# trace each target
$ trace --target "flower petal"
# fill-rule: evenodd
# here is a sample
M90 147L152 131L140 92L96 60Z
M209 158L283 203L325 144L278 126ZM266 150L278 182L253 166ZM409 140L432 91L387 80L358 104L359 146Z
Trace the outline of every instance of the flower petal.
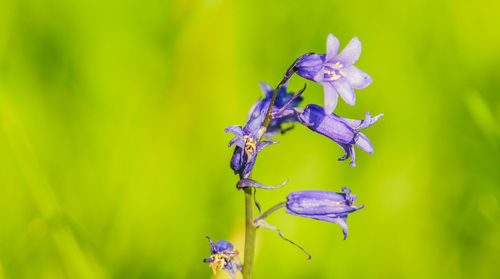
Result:
M363 129L369 127L377 122L377 121L385 114L381 113L373 118L367 111L365 114L365 118L356 129Z
M353 65L359 58L361 53L361 43L357 37L354 37L349 43L337 57L338 60L346 67Z
M355 201L356 201L357 197L356 195L351 193L351 190L347 187L341 187L341 189L340 190L345 193L345 199L347 204L351 206L352 206Z
M370 112L366 112L365 115L365 119L363 120L348 119L348 118L339 117L339 119L353 129L358 130L367 128L376 123L384 114L382 113L374 117L373 117L368 113Z
M355 93L353 89L347 81L347 80L343 79L339 79L338 81L332 82L334 87L338 93L346 103L350 105L354 105L356 100Z
M207 236L205 237L208 239L211 249L211 254L217 253L217 249L216 246L211 239Z
M331 114L335 109L337 105L338 101L338 94L337 89L333 87L331 83L323 83L324 91L324 110L326 115Z
M235 145L242 148L245 148L245 143L242 137L239 137L237 136L233 138L230 142L228 147L232 147L230 146Z
M224 131L227 133L232 133L239 137L243 137L243 130L242 126L238 125L233 125L226 127Z
M217 253L221 253L225 251L230 251L234 249L234 248L233 244L225 240L218 240L215 245Z
M314 81L317 83L322 83L324 79L324 67L321 67L320 70L318 70L315 74L313 78L313 82Z
M326 55L326 59L324 60L328 61L332 60L338 53L340 44L339 40L332 34L329 34L327 38Z
M345 216L340 216L332 219L332 223L333 222L341 226L343 233L344 237L344 241L347 237L348 233L348 227L346 222L347 220L347 215Z
M244 149L240 147L236 147L233 153L233 155L230 161L230 166L233 170L235 174L237 174L243 169L245 162L245 158Z
M353 65L352 65L341 70L345 73L345 77L351 86L352 87L356 89L361 89L365 88L371 84L372 80L371 76Z
M272 87L266 83L264 82L259 82L259 86L260 86L263 93L265 97L270 97L269 95L273 96L272 95L273 91L274 91Z
M347 159L351 156L352 151L350 147L353 145L349 144L342 144L337 142L343 149L345 153L343 157L339 158L338 161L343 161Z
M351 167L355 167L356 166L355 161L355 152L354 147L353 145L349 145L349 146L351 153L351 160L350 165Z
M359 132L355 140L355 145L357 146L364 151L370 154L374 153L374 149L370 141L367 136L360 132Z
M269 140L265 140L267 141L263 141L257 145L257 148L256 153L260 153L264 148L270 145L276 144L280 142L279 141Z

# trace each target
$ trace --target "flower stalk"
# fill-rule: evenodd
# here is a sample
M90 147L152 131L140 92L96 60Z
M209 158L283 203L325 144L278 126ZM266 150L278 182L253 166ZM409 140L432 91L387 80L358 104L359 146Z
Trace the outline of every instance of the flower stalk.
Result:
M261 215L259 216L255 219L255 223L257 223L261 220L263 220L273 213L281 208L286 207L286 202L282 202L277 204L276 205L269 209Z
M251 279L252 277L253 266L255 250L255 242L256 228L253 221L253 207L252 188L244 188L245 202L245 238L244 259L244 263L242 272L244 279Z

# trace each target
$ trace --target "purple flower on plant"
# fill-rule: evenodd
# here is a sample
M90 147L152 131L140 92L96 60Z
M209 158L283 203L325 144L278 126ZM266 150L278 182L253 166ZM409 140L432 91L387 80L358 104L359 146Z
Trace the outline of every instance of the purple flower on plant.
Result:
M238 262L239 261L238 257L239 251L235 250L233 244L227 241L223 240L219 240L214 244L212 240L207 236L207 238L210 244L211 251L211 255L209 258L202 260L206 263L209 263L209 267L213 269L213 274L215 275L217 269L221 270L222 269L226 270L232 278L236 278L236 272L237 270L241 271L242 267Z
M303 98L300 96L296 96L292 93L287 93L287 87L285 84L279 91L276 97L275 102L273 106L272 112L275 112L281 109L290 109L298 106L302 102ZM297 121L296 115L285 115L280 117L272 119L265 133L265 137L269 138L274 136L279 133L283 132L282 126L283 124L292 123ZM272 87L265 83L261 81L260 85L265 97L262 101L260 105L265 110L264 114L266 113L273 95L274 91Z
M330 33L327 39L327 47L326 54L309 53L299 57L293 66L297 72L298 75L323 85L324 89L324 105L326 113L332 113L337 105L339 95L350 105L354 105L356 100L354 89L362 89L368 86L373 81L369 75L353 65L359 59L361 52L361 43L357 37L353 38L340 54L338 54L340 44L338 39Z
M250 110L244 127L237 125L230 126L225 129L225 132L235 133L235 137L230 141L229 146L236 145L231 161L230 165L236 174L240 174L244 176L250 173L254 166L257 154L268 146L279 142L271 140L259 142L262 136L262 124L264 120L273 95L274 89L265 83L261 83L261 87L264 94L265 98L256 102ZM286 86L283 86L278 93L273 107L272 112L277 111L284 106L291 109L297 106L302 101L302 97L286 92ZM282 124L298 121L295 114L289 114L274 118L270 123L264 135L267 137L271 137L282 131Z
M229 146L236 145L233 155L230 162L230 167L234 170L235 174L239 174L244 177L248 175L252 170L256 160L257 154L261 152L266 147L270 145L279 143L278 141L270 140L263 141L259 143L260 138L259 133L260 129L256 130L249 129L251 126L242 127L237 125L226 127L225 132L229 132L235 134L235 137L230 141Z
M350 189L342 186L341 191L345 193L332 192L328 191L312 190L293 192L287 196L286 208L286 212L293 215L335 223L341 226L343 231L344 239L346 239L348 234L347 215L364 207L364 205L356 206L352 204L356 201L356 195L352 194Z
M321 106L311 104L305 107L303 113L297 113L298 121L310 129L331 139L341 146L345 150L345 155L338 160L341 161L345 160L352 156L350 164L351 166L355 166L355 153L353 145L356 145L364 151L371 154L374 150L372 145L367 136L358 131L372 125L380 119L384 114L380 114L375 117L373 117L367 112L364 120L354 120L341 117L333 113L327 114Z

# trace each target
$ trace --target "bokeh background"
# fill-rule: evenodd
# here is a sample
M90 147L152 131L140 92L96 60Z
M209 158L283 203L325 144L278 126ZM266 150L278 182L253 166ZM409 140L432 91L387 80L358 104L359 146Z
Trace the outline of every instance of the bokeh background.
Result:
M226 148L231 135L223 133L225 126L243 123L252 104L260 95L259 80L275 86L293 59L308 51L324 53L327 33L336 34L343 48L354 35L360 37L364 50L357 65L375 79L367 89L357 91L357 106L351 107L340 101L337 113L350 118L362 118L365 111L386 114L380 122L365 131L377 150L371 155L357 151L357 168L336 160L344 153L335 143L300 126L277 138L282 142L260 154L253 178L273 186L289 178L289 185L276 191L258 191L258 198L265 209L284 199L288 192L305 189L335 190L348 185L366 208L349 216L349 238L344 241L338 225L288 215L281 211L267 219L312 254L311 262L295 247L280 239L274 231L258 230L254 278L500 278L500 37L499 2L482 0L352 1L115 1L4 0L0 2L0 278L211 278L211 269L200 261L210 253L205 236L230 240L243 253L244 216L243 193L234 189L237 178L228 167L232 149ZM322 103L323 89L297 76L289 84L296 91L306 82L305 103Z

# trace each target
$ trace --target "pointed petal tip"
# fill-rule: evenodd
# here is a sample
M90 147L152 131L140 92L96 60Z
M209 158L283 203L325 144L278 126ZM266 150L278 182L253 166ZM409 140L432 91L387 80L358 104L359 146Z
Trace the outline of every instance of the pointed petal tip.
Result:
M328 61L333 59L337 55L339 50L340 44L339 40L332 34L330 33L327 37L326 56L326 60Z
M374 153L374 149L370 141L367 136L360 132L359 131L358 136L355 141L355 145L357 146L364 151L370 154Z
M347 80L339 80L333 84L337 92L342 98L346 103L352 106L355 105L356 100L356 96L354 90Z
M324 111L326 115L333 113L338 103L338 92L336 88L330 84L329 83L325 83L324 85L323 83L324 91Z
M271 86L266 83L261 81L260 83L259 81L259 85L265 97L269 97L268 96L273 90Z
M338 59L343 62L344 66L352 65L359 59L361 52L362 49L360 40L356 37L354 37L342 51L338 56Z

